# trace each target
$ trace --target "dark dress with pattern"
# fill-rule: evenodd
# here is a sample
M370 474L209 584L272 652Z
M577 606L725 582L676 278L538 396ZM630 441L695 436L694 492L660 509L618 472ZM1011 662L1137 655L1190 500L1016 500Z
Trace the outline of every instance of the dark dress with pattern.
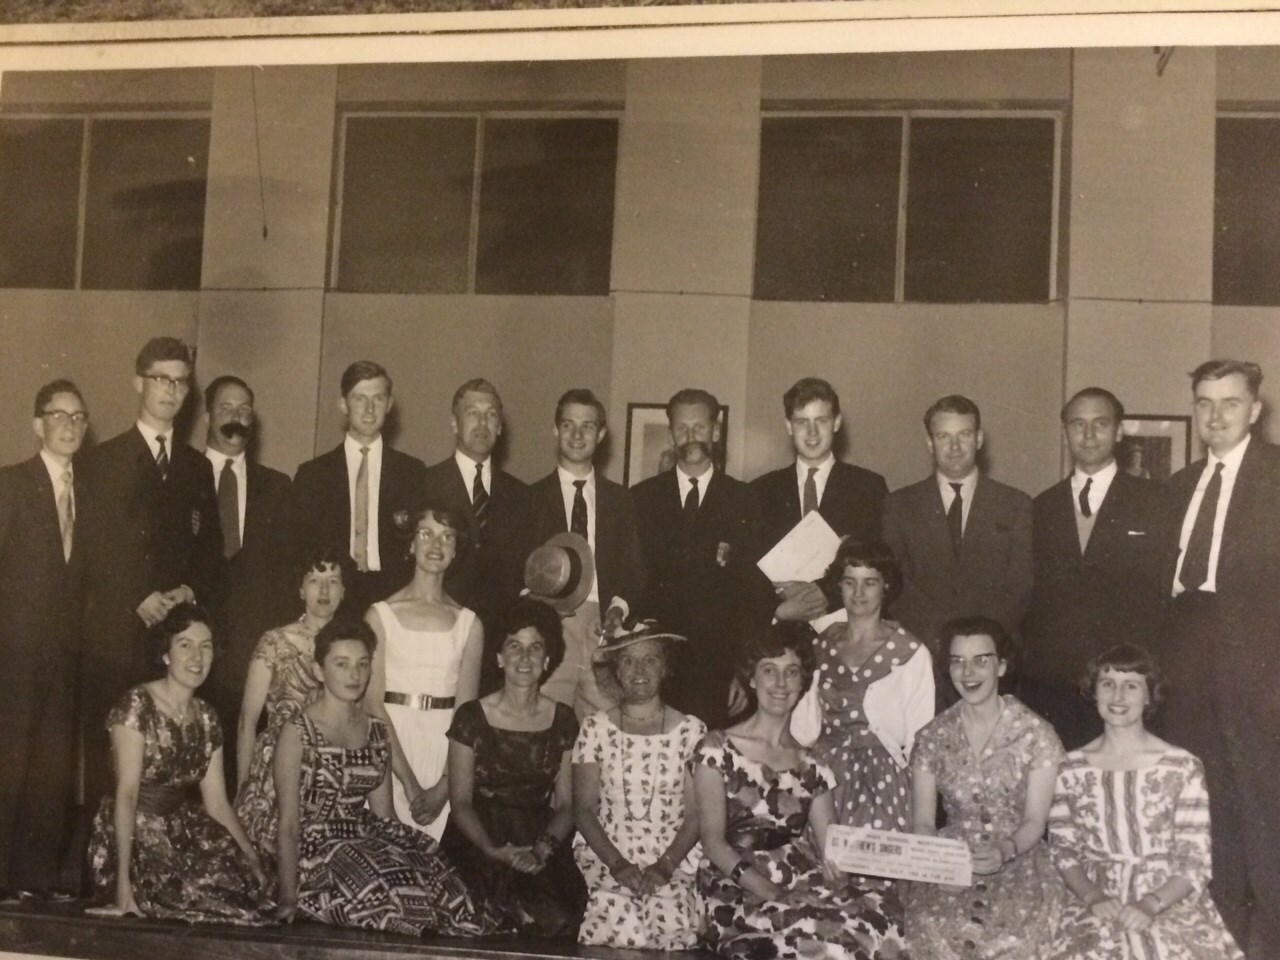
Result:
M706 916L705 945L731 960L790 960L815 954L805 941L815 941L843 949L850 960L889 960L903 956L903 917L897 897L886 897L881 889L858 884L862 878L851 876L841 888L831 888L824 879L819 859L806 834L811 804L815 797L834 789L836 781L832 770L808 754L795 769L777 771L744 756L722 731L704 737L689 764L712 768L725 780L725 839L762 874L787 891L784 901L761 901L723 873L704 855L698 871L698 888L704 900Z
M130 879L136 904L145 916L201 922L264 923L268 920L258 912L257 885L245 857L227 830L209 816L195 787L202 780L214 753L223 745L222 731L213 708L199 699L192 699L194 718L182 724L162 713L144 685L131 688L107 715L106 729L123 725L144 737L144 754L131 853ZM117 859L114 794L106 796L94 821L88 854L95 892L114 899Z
M299 878L297 902L300 913L323 923L419 935L432 932L450 935L490 934L497 925L475 904L460 876L446 861L432 837L395 821L377 816L367 807L367 797L388 775L390 752L387 725L379 719L370 717L368 743L355 750L329 744L304 712L292 721L300 730L303 748L300 790Z
M498 845L532 846L551 820L555 784L565 752L572 749L579 730L573 709L557 702L551 726L541 731L513 731L491 727L478 699L456 708L448 738L474 750L473 807L491 840ZM587 888L567 842L560 844L538 874L523 874L486 857L450 819L440 844L477 896L505 919L505 925L527 935L575 938L587 903Z

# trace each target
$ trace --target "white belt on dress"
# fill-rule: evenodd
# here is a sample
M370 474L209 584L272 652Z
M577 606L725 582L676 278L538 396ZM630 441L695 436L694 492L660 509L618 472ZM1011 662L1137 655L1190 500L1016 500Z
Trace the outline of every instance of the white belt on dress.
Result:
M452 709L455 704L455 698L434 696L427 694L409 694L389 691L384 693L384 703L399 705L421 710Z

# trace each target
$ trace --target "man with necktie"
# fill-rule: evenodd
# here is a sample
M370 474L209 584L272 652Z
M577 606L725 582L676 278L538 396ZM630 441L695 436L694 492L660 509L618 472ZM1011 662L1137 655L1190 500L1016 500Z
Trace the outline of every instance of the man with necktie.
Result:
M76 385L62 378L42 386L35 396L33 428L42 445L35 457L0 470L0 660L12 681L0 701L0 887L5 892L51 893L61 887L59 869L73 797L76 744L75 693L80 636L81 556L77 526L84 515L84 487L73 462L87 431L88 411Z
M1169 677L1169 695L1157 718L1160 734L1197 755L1204 764L1212 808L1213 894L1226 922L1249 957L1280 957L1280 697L1276 696L1274 670L1280 662L1280 448L1250 434L1261 413L1259 365L1237 360L1210 360L1191 373L1195 426L1208 454L1175 475L1168 486L1171 509L1163 582L1170 599L1170 617L1158 648Z
M936 401L926 412L923 419L934 470L929 478L891 493L885 501L884 538L900 564L903 578L902 591L888 615L936 651L937 632L942 623L971 613L995 618L1010 632L1017 631L1027 610L1032 585L1031 500L1025 493L985 476L976 462L984 441L979 407L967 397L952 394Z
M420 460L386 445L382 430L394 403L392 379L384 367L372 361L362 360L350 364L341 376L339 405L346 419L346 433L338 447L299 466L293 484L295 546L300 556L322 547L349 552L356 568L343 605L354 616L362 616L366 608L406 585L412 577L413 565L408 550L413 514L424 505L425 466Z

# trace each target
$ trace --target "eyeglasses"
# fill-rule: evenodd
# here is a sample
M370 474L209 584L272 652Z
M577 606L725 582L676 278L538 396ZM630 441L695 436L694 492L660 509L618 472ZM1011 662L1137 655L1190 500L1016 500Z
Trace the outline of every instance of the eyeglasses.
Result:
M424 527L416 529L415 535L418 540L424 543L437 542L444 544L456 544L457 540L457 533L451 529L447 529L436 532Z
M55 426L60 427L70 423L79 428L86 427L89 417L88 413L83 411L71 413L61 410L47 410L42 412L41 416L53 422Z
M184 392L190 389L191 381L189 377L181 377L175 378L162 374L144 374L143 379L150 380L160 386L179 392Z

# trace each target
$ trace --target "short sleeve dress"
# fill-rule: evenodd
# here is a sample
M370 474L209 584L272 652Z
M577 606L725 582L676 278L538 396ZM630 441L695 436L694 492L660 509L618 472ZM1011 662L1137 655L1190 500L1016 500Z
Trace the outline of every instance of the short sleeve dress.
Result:
M1068 896L1061 921L1045 957L1054 960L1242 960L1243 954L1226 928L1207 888L1211 873L1209 803L1201 761L1185 750L1172 747L1152 766L1131 770L1103 770L1093 766L1084 751L1070 751L1059 768L1049 826L1049 843L1053 861L1060 871L1077 866L1109 896L1125 904L1135 903L1176 874L1192 881L1193 892L1164 910L1144 932L1127 934L1115 925L1098 920L1078 897Z
M256 739L246 779L239 787L235 804L238 817L265 863L275 863L278 815L274 782L273 757L280 732L315 699L319 686L310 669L314 659L314 632L300 621L269 631L261 637L253 653L253 660L263 662L272 672L266 700L267 723Z
M458 707L447 736L474 751L473 807L491 841L498 845L532 846L552 819L555 783L565 753L571 749L579 731L573 708L556 702L551 726L540 731L512 731L491 726L479 701L471 701ZM451 821L441 840L442 849L456 866L476 898L505 919L505 925L531 936L576 937L587 896L585 885L567 842L560 844L538 874L524 874L489 859Z
M144 736L143 764L131 853L130 879L136 904L145 916L201 922L266 923L269 919L258 912L257 887L248 862L230 834L207 814L196 788L224 739L217 717L210 705L193 698L193 717L183 724L162 713L144 685L130 689L106 716L107 729L122 725ZM88 857L94 886L100 896L114 897L117 860L114 794L104 798L94 821Z
M494 932L498 923L475 903L462 879L442 855L431 837L394 820L380 818L367 807L367 795L383 782L390 765L389 733L383 720L370 718L368 743L354 749L328 743L305 712L294 719L303 745L300 787L300 814L298 908L302 914L323 923L410 934L478 935Z
M859 886L857 876L838 889L826 885L818 858L806 835L810 806L814 798L835 788L835 777L831 769L808 754L797 768L778 771L745 757L723 732L710 733L697 747L689 765L709 767L723 777L726 797L725 839L762 874L788 891L784 902L764 901L748 896L743 887L720 871L704 854L698 871L697 884L704 901L706 927L703 937L706 946L731 960L794 960L814 954L813 942L841 947L850 960L889 960L904 956L901 909L895 896L889 903L880 890Z
M1039 842L990 876L975 876L971 888L921 883L906 884L907 936L913 955L946 960L1039 960L1044 957L1063 902L1065 887L1050 861L1046 845ZM995 842L1012 834L1022 822L1029 773L1046 768L1056 770L1063 751L1053 727L1010 695L1003 697L1003 709L987 744L975 755L962 727L959 702L937 716L917 737L911 761L913 776L923 772L934 776L948 820L939 835L968 843Z
M647 736L623 733L603 711L585 719L573 751L573 764L594 764L600 767L600 792L597 816L607 837L628 861L642 866L654 863L664 853L684 821L686 765L707 729L703 721L690 715L665 733ZM694 947L702 920L695 880L700 851L697 844L675 869L669 883L644 898L619 884L580 834L574 838L574 852L589 889L589 899L579 937L579 943L641 949L680 950Z

